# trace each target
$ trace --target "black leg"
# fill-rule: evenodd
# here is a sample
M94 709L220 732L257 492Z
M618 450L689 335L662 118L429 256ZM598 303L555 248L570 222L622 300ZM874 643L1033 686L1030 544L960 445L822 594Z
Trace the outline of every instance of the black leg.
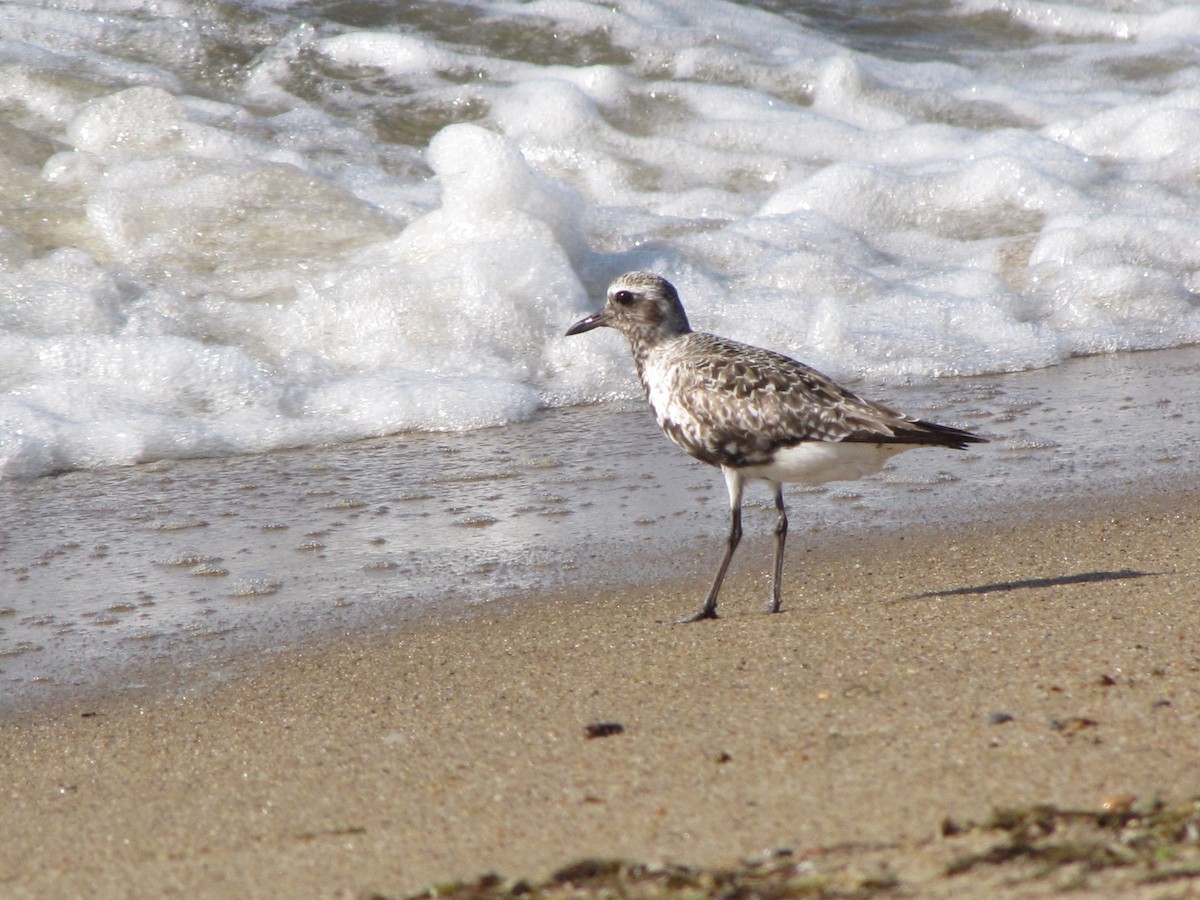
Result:
M782 576L786 538L788 529L788 520L783 495L782 485L775 485L775 503L778 514L777 522L774 531L776 540L772 602L768 611L775 613L779 612L781 607Z
M735 551L742 537L741 505L744 480L734 469L724 469L730 497L731 511L731 525L725 554L701 610L696 614L680 619L677 623L686 623L717 618L716 606L721 586Z

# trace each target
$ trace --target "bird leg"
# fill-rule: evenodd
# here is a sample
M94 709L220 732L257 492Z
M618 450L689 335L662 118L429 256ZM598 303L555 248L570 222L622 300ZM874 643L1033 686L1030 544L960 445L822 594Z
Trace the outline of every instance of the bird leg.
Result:
M719 592L732 558L742 536L741 507L744 479L735 469L723 468L729 490L731 510L731 526L727 541L726 551L703 606L698 613L678 620L678 624L718 618L716 610Z
M736 548L742 536L741 515L741 508L734 508L732 512L731 530L728 536L726 552L701 610L695 614L678 620L678 624L718 618L716 610L718 594Z
M775 489L775 505L778 512L778 516L774 532L776 540L772 602L768 608L768 612L779 613L781 606L782 576L786 538L788 529L788 520L783 495L782 485L776 484Z

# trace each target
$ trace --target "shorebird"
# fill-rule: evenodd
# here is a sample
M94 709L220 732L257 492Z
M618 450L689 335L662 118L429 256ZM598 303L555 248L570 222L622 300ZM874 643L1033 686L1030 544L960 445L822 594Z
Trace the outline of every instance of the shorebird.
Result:
M741 509L744 488L748 480L764 480L773 492L777 512L772 597L767 611L780 612L782 575L788 521L782 486L786 483L814 484L859 478L879 471L890 456L922 446L961 449L987 439L957 428L916 419L859 396L814 369L783 354L692 329L674 286L656 274L639 271L623 274L610 284L604 308L569 327L566 335L576 335L600 327L613 327L628 339L640 381L660 427L675 444L695 458L722 469L729 493L731 522L724 555L701 610L679 622L717 618L717 597L742 534Z

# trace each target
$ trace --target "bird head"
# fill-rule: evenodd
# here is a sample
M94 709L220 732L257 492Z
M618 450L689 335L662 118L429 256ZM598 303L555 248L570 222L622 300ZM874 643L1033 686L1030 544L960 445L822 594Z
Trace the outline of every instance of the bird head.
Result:
M567 330L566 335L575 335L601 327L612 327L626 336L632 344L650 346L691 331L686 315L674 286L662 277L649 272L635 271L620 276L609 286L605 304L600 311L577 322Z

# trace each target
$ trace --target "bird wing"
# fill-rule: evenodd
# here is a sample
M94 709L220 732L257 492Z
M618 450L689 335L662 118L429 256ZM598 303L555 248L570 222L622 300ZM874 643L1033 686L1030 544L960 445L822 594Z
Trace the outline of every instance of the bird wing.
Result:
M704 333L691 333L672 370L672 394L676 399L681 423L689 422L689 451L710 464L752 465L768 461L777 449L807 441L927 444L958 447L978 439L964 431L918 420L861 397L808 366L781 354Z

